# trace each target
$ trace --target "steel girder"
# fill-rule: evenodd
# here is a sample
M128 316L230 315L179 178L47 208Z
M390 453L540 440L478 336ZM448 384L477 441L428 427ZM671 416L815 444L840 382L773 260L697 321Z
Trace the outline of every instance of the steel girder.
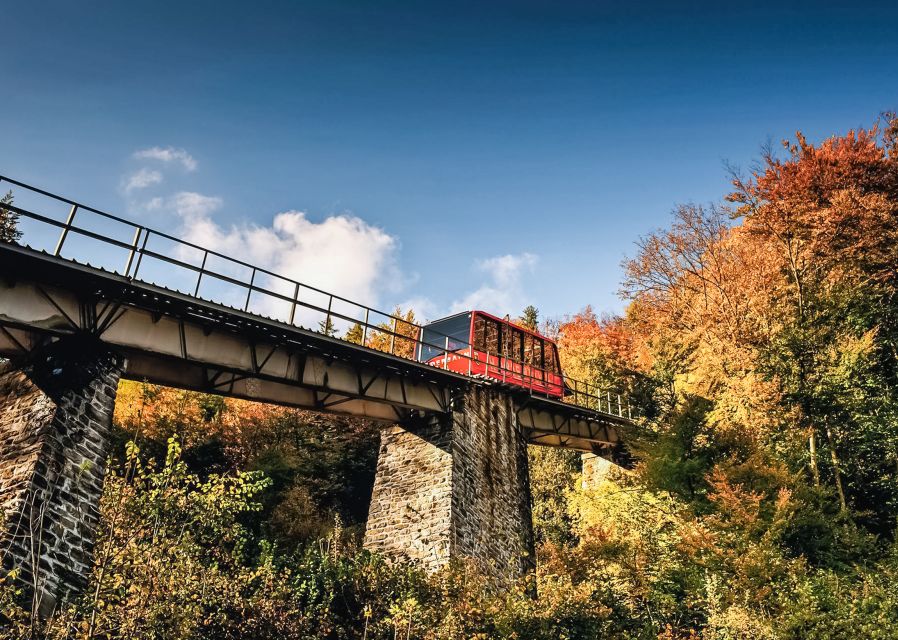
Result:
M394 356L317 333L23 247L0 243L0 357L15 359L55 339L78 334L91 335L128 357L124 377L177 387L319 411L361 416L386 422L399 422L415 414L450 411L453 391L472 385L497 385L495 381L473 378ZM532 443L588 451L617 446L631 421L559 401L521 393L521 389L500 384L515 400L518 422Z

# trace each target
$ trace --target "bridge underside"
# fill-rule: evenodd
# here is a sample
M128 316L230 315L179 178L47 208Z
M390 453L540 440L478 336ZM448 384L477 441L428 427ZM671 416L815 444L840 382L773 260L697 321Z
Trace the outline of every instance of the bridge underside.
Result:
M627 421L558 401L534 396L489 380L473 380L467 377L183 294L13 245L0 245L0 356L15 361L58 339L74 335L89 335L126 358L122 377L187 389L313 410L359 416L390 423L449 411L451 392L475 385L492 386L514 398L519 424L530 443L592 451L616 446Z

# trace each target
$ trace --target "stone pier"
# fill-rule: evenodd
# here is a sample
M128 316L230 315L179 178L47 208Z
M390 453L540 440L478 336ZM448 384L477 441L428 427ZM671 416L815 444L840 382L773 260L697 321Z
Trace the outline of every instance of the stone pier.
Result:
M60 604L83 589L92 569L92 554L117 384L122 370L122 360L92 342L81 339L58 342L33 353L26 362L0 363L0 556L0 566L5 573L15 567L35 614L46 617Z
M507 586L530 571L534 565L534 556L526 440L516 421L513 401L507 394L479 387L473 387L454 398L451 414L388 427L382 431L379 458L365 538L365 547L397 559L408 559L431 571L437 570L456 560L470 563L499 586Z

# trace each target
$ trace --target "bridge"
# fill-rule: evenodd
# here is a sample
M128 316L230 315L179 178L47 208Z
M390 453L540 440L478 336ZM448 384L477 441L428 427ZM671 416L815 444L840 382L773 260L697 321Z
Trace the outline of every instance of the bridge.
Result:
M369 548L434 569L464 557L500 582L526 573L533 557L526 446L530 443L608 455L622 444L635 413L624 394L566 378L570 394L562 400L536 393L532 385L508 384L499 376L477 376L448 370L449 358L468 358L470 372L478 355L441 339L422 344L420 328L404 319L1 175L0 190L13 189L14 203L1 207L16 215L21 236L0 243L0 357L8 360L0 369L0 499L5 517L0 539L3 567L18 567L40 595L44 612L84 587L89 570L117 382L123 378L319 411L366 417L384 424L365 543ZM444 355L426 364L413 359L422 345ZM354 341L335 334L351 327Z

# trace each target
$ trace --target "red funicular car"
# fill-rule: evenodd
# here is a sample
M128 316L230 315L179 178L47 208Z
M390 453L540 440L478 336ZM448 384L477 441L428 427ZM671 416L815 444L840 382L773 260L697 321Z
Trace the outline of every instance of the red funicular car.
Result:
M555 342L535 332L482 311L467 311L428 323L419 332L416 357L418 361L461 373L486 376L539 393L559 398L566 394Z

